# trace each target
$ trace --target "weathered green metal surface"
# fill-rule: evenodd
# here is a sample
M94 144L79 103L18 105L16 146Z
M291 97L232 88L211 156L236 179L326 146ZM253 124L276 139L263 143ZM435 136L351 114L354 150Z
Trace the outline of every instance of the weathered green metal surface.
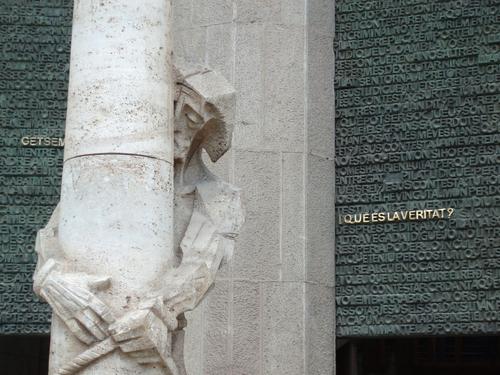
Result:
M500 329L500 192L499 178L500 141L500 0L336 0L336 194L338 222L336 228L336 301L337 335L342 337L471 334L499 333Z
M49 332L50 311L48 306L39 302L32 292L32 276L36 258L34 247L36 231L46 223L59 198L60 175L62 168L62 141L66 107L72 9L72 2L68 0L0 0L0 334L28 334Z

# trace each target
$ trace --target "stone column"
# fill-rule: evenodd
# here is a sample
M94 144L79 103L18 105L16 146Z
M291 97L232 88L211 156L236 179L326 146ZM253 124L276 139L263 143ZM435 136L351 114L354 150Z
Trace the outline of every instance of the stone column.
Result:
M148 292L159 289L162 277L173 261L172 221L173 191L172 187L173 131L172 117L173 93L170 29L170 0L75 0L64 164L59 219L59 243L64 254L66 271L110 277L110 286L98 293L98 297L109 307L117 318L133 310L148 297ZM167 370L158 366L143 367L119 350L114 350L77 373L82 375L131 374L151 375L167 374ZM50 370L51 375L88 348L74 337L65 324L54 315L52 330Z

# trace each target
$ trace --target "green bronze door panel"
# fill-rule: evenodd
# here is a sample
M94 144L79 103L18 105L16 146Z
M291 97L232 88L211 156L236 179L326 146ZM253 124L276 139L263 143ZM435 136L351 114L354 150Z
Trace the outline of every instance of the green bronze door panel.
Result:
M71 32L72 0L1 0L0 5L0 334L29 334L48 333L50 314L48 306L39 302L32 291L32 276L36 259L34 247L36 231L46 223L59 198L60 177L62 168L63 136L66 107Z
M473 334L491 334L500 332L500 168L500 0L336 0L336 211L336 303L337 335L341 337Z

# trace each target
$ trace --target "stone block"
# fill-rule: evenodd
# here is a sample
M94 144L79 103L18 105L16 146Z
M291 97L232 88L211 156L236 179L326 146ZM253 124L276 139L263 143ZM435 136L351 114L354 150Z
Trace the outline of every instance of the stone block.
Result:
M308 21L307 23L310 31L313 31L325 35L333 37L335 32L334 28L335 10L335 0L311 0L307 2L307 17Z
M313 155L308 155L306 189L307 193L306 202L307 211L306 212L307 221L306 232L307 243L306 254L306 280L324 285L334 286L334 271L335 267L334 248L335 217L334 196L334 161L329 159L320 157Z
M304 151L304 133L305 102L304 93L305 87L304 74L305 68L304 31L303 27L267 25L265 29L264 50L264 118L262 138L262 142L268 149L300 152Z
M236 48L235 81L237 96L237 130L235 134L235 147L256 150L274 150L302 152L304 148L304 119L305 115L304 80L304 52L304 34L303 27L251 24L253 25L238 25L236 40Z
M231 354L230 350L232 337L229 330L231 306L232 302L231 297L231 282L218 280L205 301L205 314L204 319L203 342L204 342L203 375L231 375L230 369L231 367Z
M204 354L203 345L203 341L201 338L203 333L204 317L203 311L205 302L202 302L197 309L196 309L185 314L188 321L188 325L186 329L185 344L185 362L188 374L193 375L203 375L203 352Z
M233 275L235 279L266 280L279 280L280 274L280 194L281 190L280 183L280 153L264 152L255 152L235 150L235 184L243 189L244 198L244 205L246 209L246 220L237 242L237 250L234 255L233 270Z
M195 6L193 10L193 14L192 19L194 25L203 26L225 23L230 23L233 18L233 0L204 0L202 1L197 1Z
M234 148L259 149L260 143L264 111L263 78L264 65L262 53L263 33L261 25L238 25L236 33L235 66L235 77L239 78L235 80L236 98L236 124L234 136Z
M290 25L305 26L306 18L305 9L306 11L305 0L281 0L281 22L286 25Z
M190 63L203 65L205 64L206 48L206 28L200 27L199 28L179 30L174 30L174 54L179 57Z
M235 25L231 24L221 24L217 25L209 26L207 30L207 65L214 70L226 77L229 81L233 81L234 59L234 47Z
M236 8L236 22L241 23L252 23L275 22L280 20L281 16L281 0L235 0Z
M304 295L305 287L304 283L267 283L262 283L262 345L263 361L262 375L305 375L303 357L305 341L304 333Z
M329 287L311 284L306 284L306 314L305 318L306 346L305 357L306 368L304 374L311 375L333 375L335 371L335 309L334 292L333 288Z
M333 38L329 36L324 36L313 32L309 34L308 45L308 95L307 99L308 105L307 134L309 151L323 156L333 158L335 153L334 146L334 132L335 110L334 85L334 65Z
M193 6L193 0L183 0L179 1L172 1L172 9L173 23L175 26L174 30L180 30L190 28L192 24L191 22Z
M305 5L303 0L257 0L253 1L249 0L236 0L236 21L239 23L265 23L279 25L305 25Z
M304 174L305 158L303 153L282 153L282 193L281 246L282 268L282 281L299 281L304 280L305 270L305 216Z
M261 346L260 342L261 332L260 289L260 284L248 281L242 281L234 283L233 312L233 329L234 333L233 346L233 366L231 375L241 375L260 374L261 360Z

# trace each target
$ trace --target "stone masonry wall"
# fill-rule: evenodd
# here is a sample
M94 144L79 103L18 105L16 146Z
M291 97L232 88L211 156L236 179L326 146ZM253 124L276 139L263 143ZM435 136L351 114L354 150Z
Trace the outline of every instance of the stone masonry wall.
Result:
M214 289L198 310L192 314L188 338L188 368L191 375L300 375L325 375L334 373L334 161L333 34L334 0L174 0L175 54L193 63L204 64L220 72L233 83L237 91L237 116L232 150L212 168L219 174L244 190L247 220L239 239L233 260L222 269Z

